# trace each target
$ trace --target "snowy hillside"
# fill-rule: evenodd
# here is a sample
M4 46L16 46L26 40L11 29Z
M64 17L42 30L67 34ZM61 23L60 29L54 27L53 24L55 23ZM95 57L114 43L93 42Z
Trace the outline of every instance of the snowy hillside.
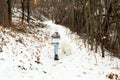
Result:
M34 28L28 27L28 28L31 32L32 33L26 32L28 33L22 33L14 31L11 30L13 29L7 29L0 27L0 54L0 80L120 80L120 60L116 58L110 58L107 52L106 53L106 57L104 58L101 57L100 52L99 53L95 53L85 48L84 45L83 40L79 38L76 34L72 34L69 29L68 29L63 26L52 23L52 21L46 21L41 23L46 25L47 26L43 28L37 27L32 27ZM61 41L63 40L69 42L69 47L71 51L71 54L63 54L61 50L62 43L60 44L59 53L60 60L58 61L54 61L53 55L54 56L53 46L51 43L51 35L57 27L58 31L59 30L61 37Z

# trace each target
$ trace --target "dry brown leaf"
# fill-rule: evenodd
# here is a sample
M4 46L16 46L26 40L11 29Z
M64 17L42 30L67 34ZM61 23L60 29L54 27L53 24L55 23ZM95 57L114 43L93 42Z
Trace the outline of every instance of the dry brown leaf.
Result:
M83 74L88 74L85 72L83 72Z
M61 65L63 62L60 62Z
M78 74L77 77L81 77L82 76Z
M98 66L98 64L96 63L93 65Z
M0 52L3 52L2 48L0 46Z
M56 66L56 64L51 65L54 66Z
M118 67L113 67L110 69L120 70L120 68Z
M93 68L89 68L89 70L93 70Z
M24 62L21 60L19 60L19 62Z

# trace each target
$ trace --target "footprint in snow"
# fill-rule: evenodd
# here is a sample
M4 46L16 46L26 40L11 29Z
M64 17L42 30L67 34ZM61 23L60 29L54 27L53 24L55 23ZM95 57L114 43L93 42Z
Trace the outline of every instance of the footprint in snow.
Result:
M58 64L62 64L64 62L54 62L56 63L52 64L52 66L57 66Z

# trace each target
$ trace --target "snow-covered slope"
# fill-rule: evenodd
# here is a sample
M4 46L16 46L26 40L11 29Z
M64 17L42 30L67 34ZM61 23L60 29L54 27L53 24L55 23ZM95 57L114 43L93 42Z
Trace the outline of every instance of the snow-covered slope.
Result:
M89 50L84 47L83 40L79 39L77 35L75 34L68 34L72 32L68 29L63 26L52 23L52 21L44 21L46 22L41 22L47 26L43 28L41 28L37 27L32 29L33 33L20 33L11 31L11 29L4 29L0 27L1 32L0 33L0 46L1 50L0 55L0 80L109 80L107 76L108 74L108 77L111 72L120 76L120 60L116 58L110 58L107 54L105 58L101 58L100 53L93 53L95 52ZM61 40L66 40L70 43L71 49L71 54L67 55L63 54L61 50L61 45L59 49L59 54L60 60L58 61L54 61L53 59L54 53L53 49L54 49L52 44L51 46L51 35L57 27L58 31L59 30L61 36ZM113 79L116 80L118 79Z

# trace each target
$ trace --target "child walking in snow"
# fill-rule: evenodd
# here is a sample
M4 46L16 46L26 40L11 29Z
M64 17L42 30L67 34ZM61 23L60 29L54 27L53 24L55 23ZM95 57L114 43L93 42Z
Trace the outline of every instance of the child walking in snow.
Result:
M52 43L54 46L54 60L59 60L58 55L59 44L60 36L57 30L52 34L51 38L52 36Z

